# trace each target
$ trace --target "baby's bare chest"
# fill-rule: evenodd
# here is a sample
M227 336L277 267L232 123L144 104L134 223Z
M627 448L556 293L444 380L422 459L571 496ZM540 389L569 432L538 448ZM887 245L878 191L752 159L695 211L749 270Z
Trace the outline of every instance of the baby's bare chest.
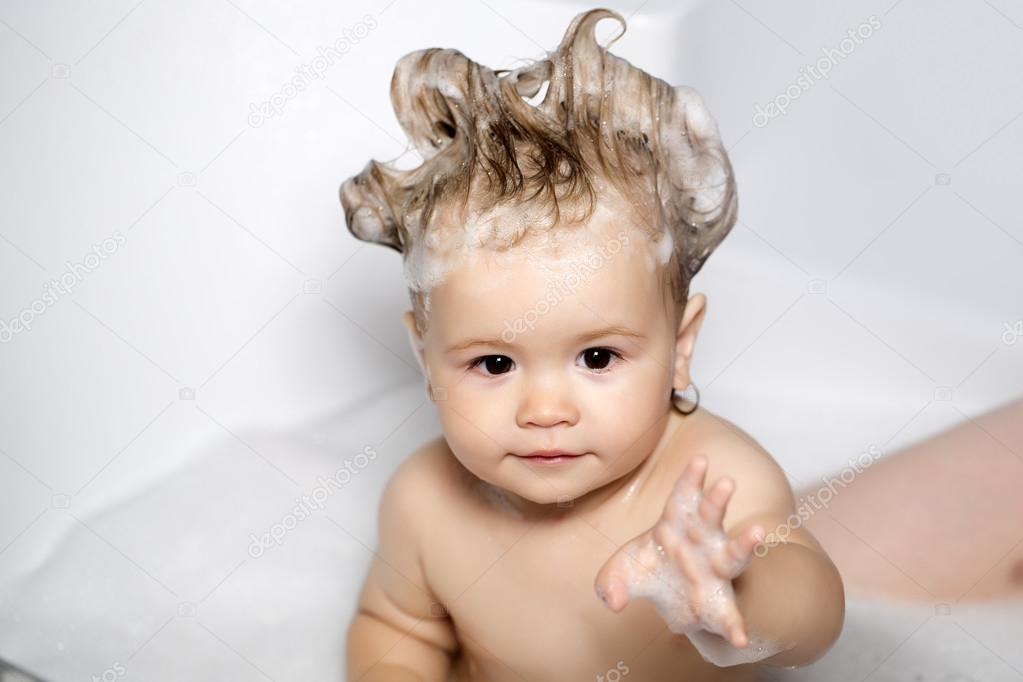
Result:
M723 670L706 664L685 638L672 634L651 604L640 598L618 614L611 612L595 594L593 586L598 570L619 546L644 530L642 516L631 521L621 519L612 527L578 517L555 523L516 524L504 523L458 525L458 529L433 546L439 552L429 557L430 581L454 623L463 653L458 669L460 680L551 680L574 679L614 680L627 674L638 680L748 680L751 671L736 669Z

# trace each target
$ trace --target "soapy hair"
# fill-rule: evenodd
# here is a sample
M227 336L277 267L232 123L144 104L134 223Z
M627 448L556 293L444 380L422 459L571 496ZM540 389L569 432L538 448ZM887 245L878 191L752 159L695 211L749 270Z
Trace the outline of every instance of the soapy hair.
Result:
M688 298L689 282L737 221L737 195L733 171L716 126L700 95L688 86L672 86L610 53L595 37L595 24L608 17L619 21L623 35L626 22L617 12L598 8L575 16L556 51L519 69L493 71L453 49L430 48L408 53L397 62L390 85L390 98L399 123L423 162L408 171L373 160L339 187L347 228L356 238L390 247L402 253L418 331L426 331L424 297L433 283L420 275L429 249L466 237L458 232L471 208L477 214L504 206L538 208L552 218L543 225L530 218L489 233L473 248L509 249L527 236L589 219L597 200L612 192L635 206L652 241L667 237L660 250L671 249L658 271L663 285L672 291L677 319ZM562 209L585 206L582 216L563 221ZM544 84L548 88L539 103L534 101Z

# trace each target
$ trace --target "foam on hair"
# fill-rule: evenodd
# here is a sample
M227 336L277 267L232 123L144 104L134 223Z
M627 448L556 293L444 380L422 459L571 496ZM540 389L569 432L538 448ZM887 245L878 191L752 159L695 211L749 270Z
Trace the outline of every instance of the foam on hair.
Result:
M595 25L605 17L618 21L625 32L625 19L609 9L594 9L575 16L558 47L544 58L514 70L491 70L453 49L430 48L411 52L397 61L389 93L399 124L424 162L409 170L371 159L360 173L342 182L340 195L347 226L356 238L390 247L403 254L404 272L420 330L424 330L429 291L460 256L475 249L505 251L531 236L544 235L548 239L590 218L597 202L612 193L632 203L660 264L666 268L677 306L686 303L690 281L737 220L737 196L733 172L715 123L697 92L688 86L672 86L612 54L595 39ZM520 219L481 220L499 210ZM538 103L534 101L545 84L547 88Z

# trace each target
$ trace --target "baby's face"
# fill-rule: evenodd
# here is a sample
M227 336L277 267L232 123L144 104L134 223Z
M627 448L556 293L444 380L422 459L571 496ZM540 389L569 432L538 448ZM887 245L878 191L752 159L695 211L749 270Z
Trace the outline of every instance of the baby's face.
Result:
M655 448L667 424L672 386L682 389L688 384L688 362L692 339L675 330L669 292L662 293L654 265L656 247L618 215L601 207L580 233L579 239L553 259L550 250L513 249L508 256L478 251L447 274L442 284L431 290L427 332L421 339L425 364L446 440L457 459L480 479L532 502L544 504L572 500L615 480L637 467ZM582 455L553 463L522 457L539 450L561 450ZM412 313L404 317L413 334ZM699 322L688 329L694 335ZM584 257L573 267L573 258Z

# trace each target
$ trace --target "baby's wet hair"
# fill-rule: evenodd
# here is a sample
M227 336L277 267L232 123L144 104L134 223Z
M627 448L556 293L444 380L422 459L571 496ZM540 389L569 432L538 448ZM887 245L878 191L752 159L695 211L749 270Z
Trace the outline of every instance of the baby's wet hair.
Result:
M419 331L426 331L425 295L435 282L423 276L423 260L449 247L507 250L530 235L587 221L599 198L611 193L630 202L651 240L671 236L671 253L660 274L673 296L677 319L688 298L689 283L737 220L737 193L732 168L715 123L696 90L686 86L672 86L610 53L594 36L597 22L608 17L620 23L624 35L625 19L609 9L594 9L575 16L558 47L544 58L514 70L491 70L453 49L430 48L409 53L397 61L389 93L399 123L423 162L407 171L375 160L341 185L340 194L347 227L356 238L390 247L403 254L406 276ZM530 207L531 220L509 221L482 235L465 233L468 218L502 207Z

